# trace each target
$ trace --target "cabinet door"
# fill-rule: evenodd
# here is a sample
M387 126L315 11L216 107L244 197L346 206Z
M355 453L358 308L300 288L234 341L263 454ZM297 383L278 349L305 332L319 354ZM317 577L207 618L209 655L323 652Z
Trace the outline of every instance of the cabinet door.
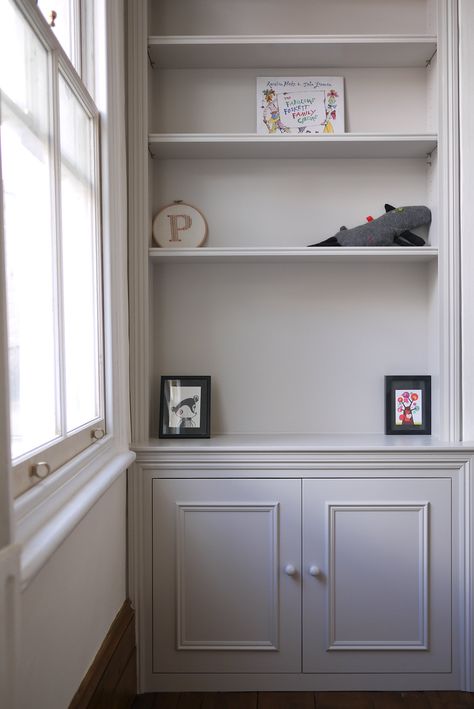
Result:
M301 672L301 613L300 572L301 550L301 480L282 480L162 479L153 482L153 672Z
M451 665L451 482L448 478L392 479L332 479L304 481L303 541L303 645L304 651L303 672L450 672Z

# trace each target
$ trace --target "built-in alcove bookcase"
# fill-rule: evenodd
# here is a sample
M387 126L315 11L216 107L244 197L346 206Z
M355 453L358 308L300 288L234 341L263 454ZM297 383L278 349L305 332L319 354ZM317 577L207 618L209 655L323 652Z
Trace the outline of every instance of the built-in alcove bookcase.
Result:
M458 305L455 285L458 263L455 185L456 176L455 83L450 79L456 63L452 41L453 3L428 0L300 0L284 5L273 0L224 3L214 0L143 0L129 4L129 52L135 56L129 75L129 154L131 247L132 416L134 441L158 446L159 377L163 374L209 374L212 378L212 445L228 435L295 437L299 434L337 437L384 441L384 374L431 374L433 382L433 440L455 441L459 438ZM256 76L343 76L345 84L345 133L340 135L260 136L256 134ZM424 248L306 249L307 245L334 235L342 224L354 226L383 213L386 201L394 205L427 204L434 216ZM199 208L208 220L209 236L203 248L178 250L154 248L151 238L152 217L162 207L178 199Z

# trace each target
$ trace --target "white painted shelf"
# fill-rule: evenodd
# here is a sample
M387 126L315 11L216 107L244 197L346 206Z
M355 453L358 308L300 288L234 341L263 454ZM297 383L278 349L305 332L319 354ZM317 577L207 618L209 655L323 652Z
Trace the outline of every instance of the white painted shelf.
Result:
M334 262L398 262L402 261L413 262L424 262L436 260L438 256L438 249L431 247L316 247L312 248L304 247L297 248L293 247L256 248L250 247L218 248L205 247L199 248L150 248L149 253L151 261L161 263L230 263L255 262L268 263L291 262L303 263Z
M275 67L296 68L309 67L313 68L334 67L425 67L436 50L436 37L432 35L301 35L242 36L151 36L148 40L149 55L153 65L160 69L201 68L271 68Z
M433 134L374 134L350 133L327 135L320 134L316 135L259 135L251 133L227 134L194 134L181 133L177 134L149 134L149 145L152 156L161 159L170 159L267 158L317 158L321 159L360 158L423 158L430 154L437 146L437 136Z
M448 451L474 449L474 441L458 442L447 442L432 436L399 435L389 436L382 434L229 434L217 434L208 439L194 439L180 440L151 438L146 441L134 444L133 449L136 453L166 452L236 453L255 452L291 452L296 453L328 451L340 452L344 451L355 452L409 449Z

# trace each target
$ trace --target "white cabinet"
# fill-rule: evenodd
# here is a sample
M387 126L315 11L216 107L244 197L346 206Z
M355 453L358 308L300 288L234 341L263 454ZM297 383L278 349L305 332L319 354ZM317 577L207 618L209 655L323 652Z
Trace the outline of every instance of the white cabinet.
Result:
M157 673L442 673L451 671L451 563L451 480L447 478L357 478L345 479L201 479L153 480L153 671Z
M460 302L458 51L458 0L295 0L291 3L207 0L127 0L131 397L132 446L139 456L131 490L133 517L131 567L138 612L142 690L359 689L458 689L472 687L470 616L468 505L471 448L465 442L474 406L462 382L469 365L459 366L466 347L460 332L469 333L470 305ZM343 76L345 81L346 133L332 136L261 136L256 133L256 76ZM311 244L383 212L384 204L426 204L433 212L425 248L306 248ZM209 374L212 379L211 440L157 440L161 375ZM431 374L433 437L385 436L383 382L386 374ZM151 222L158 210L176 199L202 210L210 227L207 243L200 249L157 249L151 242ZM283 572L288 563L297 569L293 576Z
M451 483L449 479L389 479L303 480L303 596L304 618L303 624L304 672L448 672L451 666ZM316 564L320 572L313 577L307 572Z
M153 610L154 672L299 672L301 639L300 613L301 607L300 581L301 537L300 483L296 480L155 480L153 486Z

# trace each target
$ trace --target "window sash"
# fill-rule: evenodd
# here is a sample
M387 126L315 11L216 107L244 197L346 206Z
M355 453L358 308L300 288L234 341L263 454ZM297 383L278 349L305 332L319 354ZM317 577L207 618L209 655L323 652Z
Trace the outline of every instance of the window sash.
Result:
M81 19L81 0L37 0L37 5L46 21L50 26L66 54L80 76L82 74ZM50 14L53 10L57 13L54 22L54 27L52 24L52 18Z
M67 167L67 171L73 175L75 179L88 189L92 184L96 187L92 188L91 217L92 257L91 274L92 278L89 307L94 310L93 316L97 326L93 335L95 340L95 391L97 416L88 420L93 421L101 420L103 426L104 396L104 354L102 304L103 299L102 286L102 263L101 258L102 254L100 208L99 137L99 114L92 100L82 90L82 84L78 84L75 74L68 65L60 61L58 74L72 93L80 106L91 120L92 140L89 146L93 169L92 174L87 175L78 170L77 165L71 165L66 156L62 157L61 152L61 146L58 146L59 158L63 163L58 179L63 180L61 173L63 165ZM67 416L68 406L64 400L63 405L64 418L63 429L69 436L75 428L82 429L85 424L74 426L68 425ZM68 351L66 339L66 322L64 317L62 337L63 337L63 354L67 359ZM66 281L67 270L64 257L61 263L61 278ZM63 256L66 250L66 240L63 236L62 240ZM64 282L62 292L64 309L64 299L66 295L66 284ZM64 374L68 369L68 362L65 360L63 368ZM62 390L65 394L68 388L64 381ZM62 185L58 184L58 193L62 193ZM65 217L61 214L61 220L64 224ZM64 200L60 203L64 206Z
M58 395L59 405L58 435L13 460L14 486L15 497L40 480L31 476L32 465L45 461L52 472L71 459L102 436L105 429L104 402L104 358L102 298L102 280L99 165L99 113L86 89L62 49L58 48L57 42L37 9L32 7L26 0L15 0L16 7L24 16L25 20L48 52L48 71L50 86L51 132L53 137L51 142L52 208L56 293L56 330ZM69 431L66 424L64 337L64 294L61 285L63 279L62 246L61 183L61 168L66 165L74 177L90 190L90 182L96 183L91 204L94 251L92 256L94 292L93 296L95 315L97 322L96 348L98 355L96 362L97 382L96 415ZM64 82L90 121L93 173L86 177L73 162L68 163L67 156L61 154L60 133L59 80ZM14 102L6 100L11 111L16 109Z

